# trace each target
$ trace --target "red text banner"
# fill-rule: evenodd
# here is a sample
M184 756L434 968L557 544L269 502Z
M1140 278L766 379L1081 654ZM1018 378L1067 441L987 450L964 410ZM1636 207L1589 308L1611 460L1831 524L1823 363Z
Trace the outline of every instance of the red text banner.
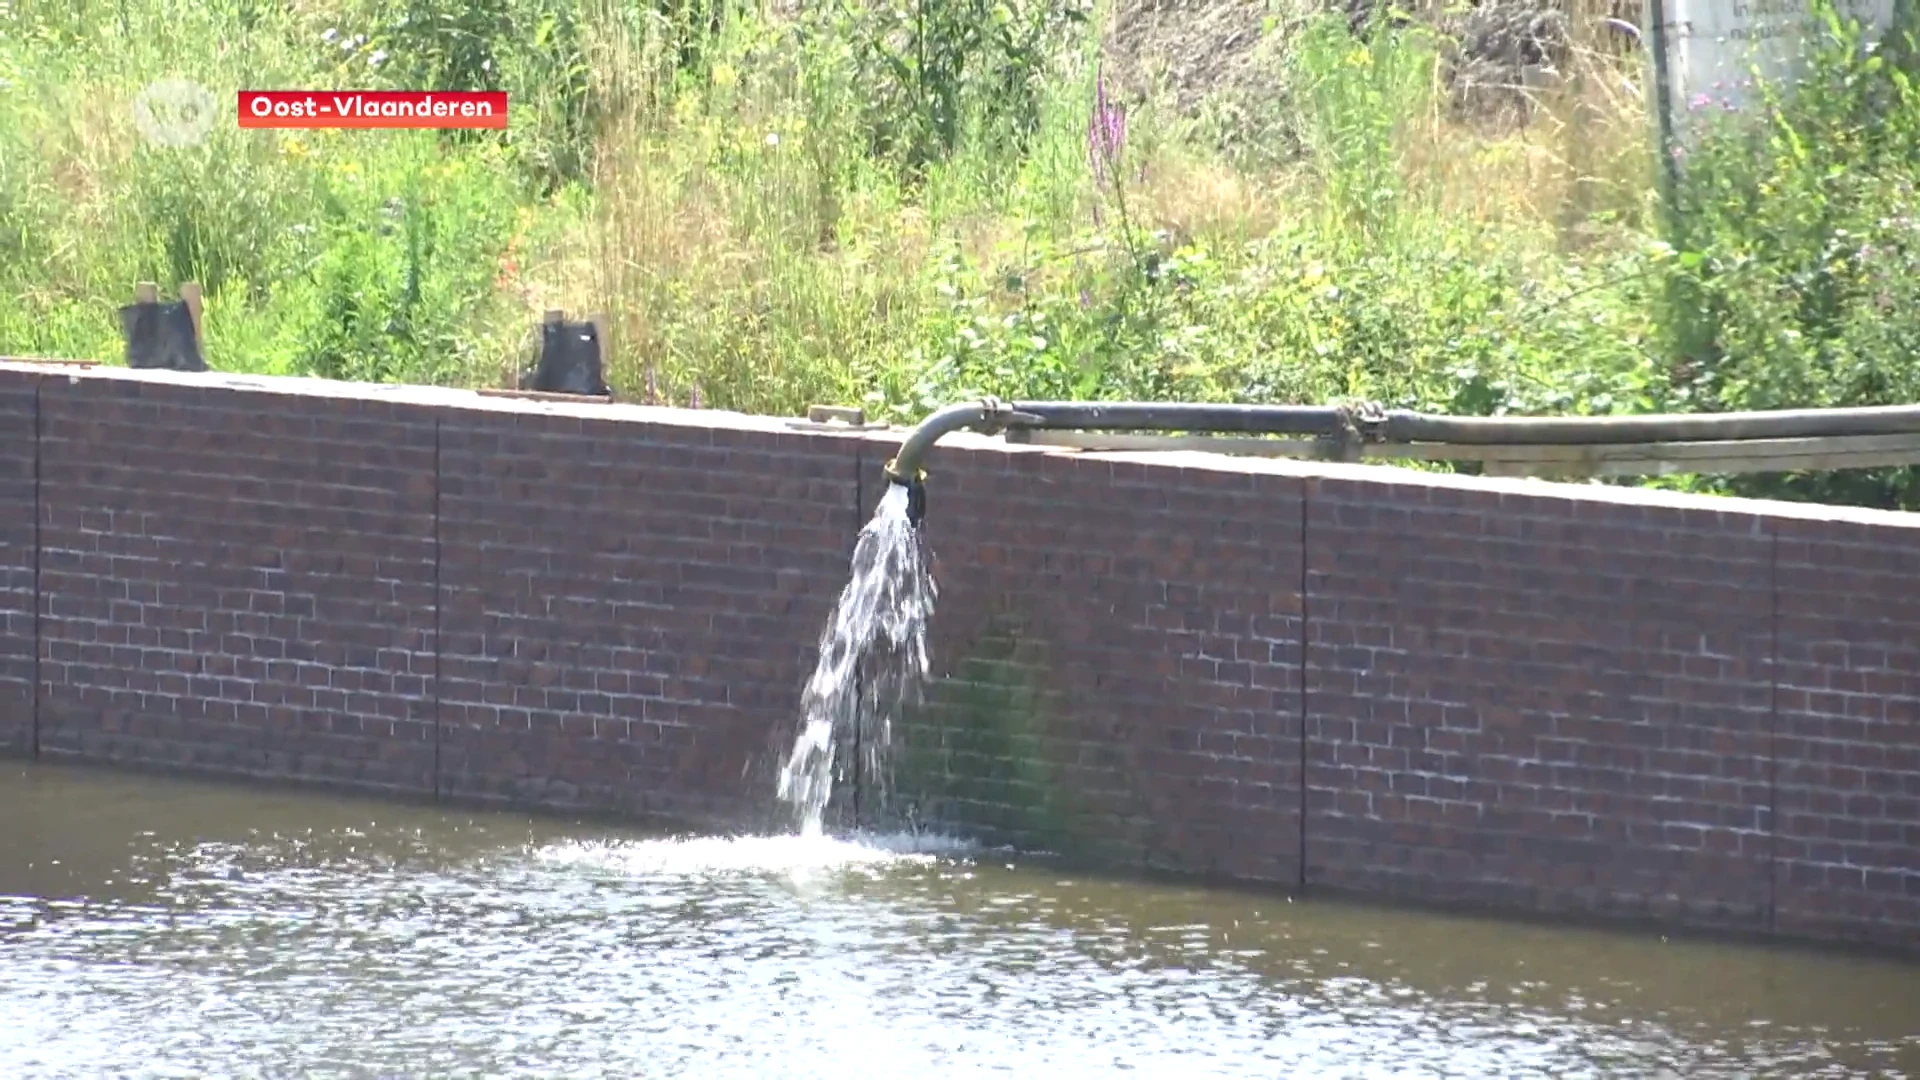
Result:
M238 123L241 128L313 129L320 128L373 129L505 129L507 125L507 95L503 92L353 91L242 91L238 95Z

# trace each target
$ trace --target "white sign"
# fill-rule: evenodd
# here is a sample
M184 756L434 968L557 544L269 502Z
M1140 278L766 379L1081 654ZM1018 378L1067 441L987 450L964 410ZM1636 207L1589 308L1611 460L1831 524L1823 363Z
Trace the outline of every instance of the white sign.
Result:
M1757 96L1753 83L1755 69L1772 84L1790 84L1797 76L1805 43L1825 30L1810 11L1810 0L1664 0L1664 34L1669 84L1668 108L1676 135L1686 132L1688 117L1706 110L1744 110ZM1856 19L1866 30L1867 40L1876 40L1892 22L1896 0L1834 0L1842 19Z

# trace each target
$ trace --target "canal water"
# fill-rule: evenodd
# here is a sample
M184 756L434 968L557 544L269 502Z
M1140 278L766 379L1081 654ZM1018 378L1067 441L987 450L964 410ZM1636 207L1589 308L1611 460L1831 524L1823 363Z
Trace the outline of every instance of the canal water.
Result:
M1456 1077L1920 1077L1920 967L1861 959L1444 917L1092 878L1009 855L908 840L658 838L610 827L10 763L0 767L0 1078L269 1077L949 1078Z

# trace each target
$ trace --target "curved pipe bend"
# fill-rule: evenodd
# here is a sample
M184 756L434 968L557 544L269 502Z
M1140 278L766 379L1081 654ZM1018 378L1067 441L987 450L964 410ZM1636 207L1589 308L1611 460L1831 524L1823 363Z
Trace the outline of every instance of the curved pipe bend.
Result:
M884 467L884 473L891 483L904 487L908 492L907 519L916 528L924 518L926 510L925 471L920 465L926 454L939 439L954 431L985 426L993 402L983 401L946 406L931 415L912 430L896 454Z
M885 470L890 480L907 486L925 478L920 464L933 445L948 433L969 428L992 434L1010 426L1045 429L1193 431L1334 436L1351 424L1352 410L1336 406L1323 406L1110 402L1017 402L1010 405L989 397L982 401L951 405L934 412L911 432Z
M934 444L946 435L958 430L983 425L989 407L985 401L946 406L930 415L912 430L896 454L885 466L885 474L891 482L910 487L925 480L925 475L920 463Z

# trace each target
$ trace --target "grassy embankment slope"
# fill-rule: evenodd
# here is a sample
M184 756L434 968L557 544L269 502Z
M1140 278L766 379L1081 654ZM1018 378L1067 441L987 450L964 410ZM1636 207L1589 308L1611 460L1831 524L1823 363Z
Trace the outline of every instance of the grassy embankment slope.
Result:
M1638 72L1594 53L1600 3L1576 0L1561 81L1519 123L1450 80L1446 36L1415 23L1356 37L1343 17L1315 18L1277 1L1258 48L1240 54L1237 92L1182 102L1151 94L1100 110L1096 75L1111 16L1060 0L910 0L901 8L710 13L691 0L649 8L603 0L0 0L0 353L117 357L112 311L136 280L203 282L211 361L218 369L498 386L523 358L539 310L609 311L617 333L610 379L630 398L652 381L669 400L794 415L811 402L855 403L902 422L962 395L1305 401L1355 397L1450 413L1678 411L1920 401L1920 99L1906 58L1825 59L1790 118L1692 151L1686 234L1662 227ZM224 118L200 147L156 147L135 132L129 101L167 75L208 85L223 109L244 88L507 88L515 100L511 134L449 139L432 133L240 131ZM1740 491L1886 504L1917 501L1905 470L1858 476L1743 480Z

